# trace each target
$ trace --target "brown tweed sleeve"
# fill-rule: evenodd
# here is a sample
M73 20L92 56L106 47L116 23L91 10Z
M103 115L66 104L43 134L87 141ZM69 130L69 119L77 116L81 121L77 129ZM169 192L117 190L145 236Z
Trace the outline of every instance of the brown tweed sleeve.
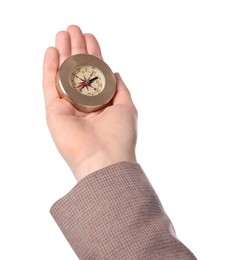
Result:
M66 238L78 257L83 260L94 259L147 259L160 260L164 259L175 260L179 259L184 260L196 259L189 249L179 241L175 235L174 229L159 200L153 188L139 164L126 162L121 162L102 169L89 175L83 179L65 196L56 202L52 207L50 211Z

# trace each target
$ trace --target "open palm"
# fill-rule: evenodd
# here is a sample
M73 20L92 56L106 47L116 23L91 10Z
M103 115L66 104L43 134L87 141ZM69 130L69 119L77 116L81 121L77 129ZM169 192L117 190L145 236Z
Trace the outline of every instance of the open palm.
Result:
M137 132L137 112L131 99L130 94L119 74L115 74L117 83L117 90L111 105L99 111L90 113L84 113L79 111L66 100L59 97L56 86L56 77L58 69L64 60L70 56L75 54L86 53L94 55L102 59L100 47L95 37L91 34L83 34L79 26L71 25L64 31L57 33L56 38L56 46L48 48L45 53L43 71L43 83L47 122L54 141L59 151L72 170L77 180L81 179L90 173L109 165L121 161L136 161L135 154L135 148Z

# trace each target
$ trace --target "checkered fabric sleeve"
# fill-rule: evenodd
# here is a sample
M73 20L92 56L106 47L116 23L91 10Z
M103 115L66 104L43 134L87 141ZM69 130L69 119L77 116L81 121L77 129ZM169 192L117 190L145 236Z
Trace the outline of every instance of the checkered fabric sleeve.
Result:
M121 162L109 166L93 173L83 179L65 196L56 202L52 207L50 211L52 215L59 227L78 257L83 260L94 259L128 259L132 260L136 259L171 260L191 260L196 258L188 248L181 242L177 239L171 222L165 212L154 190L145 174L139 164L127 162Z

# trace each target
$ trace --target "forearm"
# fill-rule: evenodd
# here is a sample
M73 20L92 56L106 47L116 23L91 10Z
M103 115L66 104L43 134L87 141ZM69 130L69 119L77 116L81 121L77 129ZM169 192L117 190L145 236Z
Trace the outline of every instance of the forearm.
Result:
M51 209L51 213L71 246L80 259L143 259L151 257L155 259L196 259L192 253L176 238L172 225L163 208L154 190L140 166L135 163L123 162L109 166L91 174L82 180L64 197L55 203Z

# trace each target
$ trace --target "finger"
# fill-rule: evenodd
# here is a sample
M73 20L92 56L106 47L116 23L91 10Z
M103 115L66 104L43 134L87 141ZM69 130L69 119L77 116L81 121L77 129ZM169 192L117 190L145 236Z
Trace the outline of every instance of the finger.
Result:
M88 33L84 35L86 44L86 48L89 55L90 54L96 56L101 59L102 59L102 55L100 47L98 42L94 35Z
M57 99L59 99L59 96L56 87L56 78L57 72L59 65L59 54L57 49L53 47L49 47L46 51L44 56L43 69L43 86L44 96L46 107L52 102Z
M58 50L60 55L59 58L60 59L59 64L61 65L71 54L71 47L70 36L68 32L64 31L61 31L56 34L56 36L55 45Z
M71 44L71 55L80 54L82 53L86 53L86 45L85 41L84 36L80 28L81 27L79 27L75 25L72 25L68 26L67 30L70 36Z
M116 80L116 84L117 88L116 93L114 97L113 102L114 105L121 104L127 105L131 106L135 108L134 104L132 100L130 92L123 81L119 73L115 73Z

